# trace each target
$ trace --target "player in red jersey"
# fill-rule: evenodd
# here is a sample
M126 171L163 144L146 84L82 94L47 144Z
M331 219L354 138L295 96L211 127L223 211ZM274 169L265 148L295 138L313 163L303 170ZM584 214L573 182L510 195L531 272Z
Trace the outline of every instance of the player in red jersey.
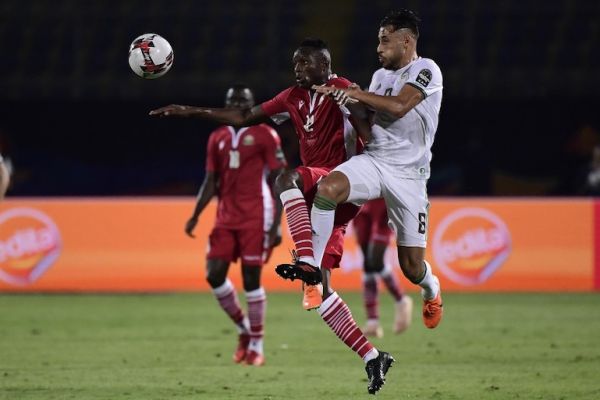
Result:
M218 196L218 205L215 225L209 237L209 250L207 256L207 279L221 307L234 322L239 332L238 347L232 358L235 362L258 366L264 365L263 337L266 303L266 294L260 283L262 265L269 258L271 248L281 243L280 229L281 207L274 197L268 182L274 183L276 177L286 165L280 146L280 140L276 132L269 126L263 124L245 128L237 129L231 126L221 126L211 133L207 146L206 175L198 194L196 206L185 228L187 234L192 237L200 215L213 196ZM236 85L228 90L226 97L226 109L240 109L251 107L254 103L252 92L244 85ZM243 284L247 301L247 316L242 312L235 288L227 276L230 263L241 257Z
M363 138L368 135L369 127L368 121L354 120L352 124L348 118L349 112L339 106L327 96L320 95L311 89L312 85L326 85L346 88L351 82L332 74L330 53L323 41L318 39L306 39L294 53L293 60L296 85L283 91L270 101L246 110L220 109L179 105L172 105L151 111L150 115L165 116L197 117L238 126L243 126L263 122L271 118L276 121L282 118L291 118L300 142L300 154L304 165L293 171L288 171L278 177L276 187L286 211L286 216L299 258L296 263L278 268L278 272L289 278L299 278L307 283L318 284L323 280L322 301L318 312L330 328L342 341L365 361L369 380L368 389L371 394L377 392L385 382L384 376L394 360L389 354L373 347L357 326L347 305L331 287L330 282L331 268L337 267L343 250L343 235L345 226L358 211L357 206L349 205L338 208L335 218L336 233L324 241L316 238L315 252L313 252L313 240L307 204L316 191L318 181L355 152L360 142L353 137L352 125L360 132Z
M383 330L379 321L378 296L378 286L377 277L380 277L395 301L395 318L393 326L393 331L398 334L406 330L411 323L413 303L411 298L404 293L397 277L392 269L384 263L384 256L393 233L388 224L388 219L385 201L381 199L376 199L368 202L363 206L360 213L353 221L353 225L357 241L364 255L363 298L367 316L367 322L362 331L368 336L383 337Z

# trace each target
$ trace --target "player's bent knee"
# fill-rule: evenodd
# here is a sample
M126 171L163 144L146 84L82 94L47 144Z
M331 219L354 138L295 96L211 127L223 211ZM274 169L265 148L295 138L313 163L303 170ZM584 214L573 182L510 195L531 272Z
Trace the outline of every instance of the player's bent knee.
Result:
M383 271L384 265L383 263L379 264L371 262L369 262L365 264L365 269L364 267L365 272L370 273L379 273Z
M215 274L207 274L206 276L206 280L211 287L212 289L222 286L225 282L226 277L224 276L219 275Z
M334 171L319 183L318 192L319 195L326 198L334 201L339 204L345 202L349 195L349 182L347 178L342 174L336 171Z

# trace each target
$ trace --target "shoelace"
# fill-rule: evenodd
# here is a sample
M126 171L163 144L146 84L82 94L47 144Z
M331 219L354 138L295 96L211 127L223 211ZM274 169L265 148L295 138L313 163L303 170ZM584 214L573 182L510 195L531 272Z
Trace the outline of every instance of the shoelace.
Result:
M297 253L295 249L294 249L290 250L290 251L292 259L292 263L294 263L295 264L298 260L299 259Z
M439 311L442 307L441 305L434 302L427 302L425 305L425 309L429 314L433 314Z

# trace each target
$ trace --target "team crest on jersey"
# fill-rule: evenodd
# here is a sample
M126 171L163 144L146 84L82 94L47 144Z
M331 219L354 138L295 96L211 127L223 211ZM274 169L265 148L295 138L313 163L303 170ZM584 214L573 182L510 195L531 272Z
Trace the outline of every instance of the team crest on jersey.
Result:
M223 149L225 145L224 141L219 141L218 147L220 151L221 150Z
M432 77L432 72L428 69L424 69L419 72L419 73L416 79L416 82L420 84L424 87L427 87L430 82Z
M409 72L407 69L406 71L402 73L401 78L402 80L406 80L408 78Z
M304 102L303 100L300 100L298 104L298 109L301 109L305 103Z
M253 136L251 135L246 135L243 139L242 144L246 146L249 146L254 144L255 142L255 140Z

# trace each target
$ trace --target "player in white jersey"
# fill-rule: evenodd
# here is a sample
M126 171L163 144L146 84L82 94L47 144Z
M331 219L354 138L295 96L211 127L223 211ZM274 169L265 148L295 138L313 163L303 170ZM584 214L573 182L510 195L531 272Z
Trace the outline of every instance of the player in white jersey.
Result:
M437 127L442 97L442 75L434 60L418 57L416 49L419 32L418 25L420 20L412 11L403 10L388 14L380 23L378 54L383 67L374 73L368 92L355 85L347 89L321 88L320 91L328 93L342 106L347 106L354 113L374 112L372 119L372 136L363 154L353 157L333 170L320 184L311 213L315 257L320 253L330 235L336 204L347 202L361 204L369 200L384 197L390 223L396 234L399 262L404 275L412 282L422 287L423 305L423 321L428 328L435 328L440 322L443 311L439 281L424 258L425 254L429 205L426 186L430 173L431 148ZM357 99L359 104L351 104Z

